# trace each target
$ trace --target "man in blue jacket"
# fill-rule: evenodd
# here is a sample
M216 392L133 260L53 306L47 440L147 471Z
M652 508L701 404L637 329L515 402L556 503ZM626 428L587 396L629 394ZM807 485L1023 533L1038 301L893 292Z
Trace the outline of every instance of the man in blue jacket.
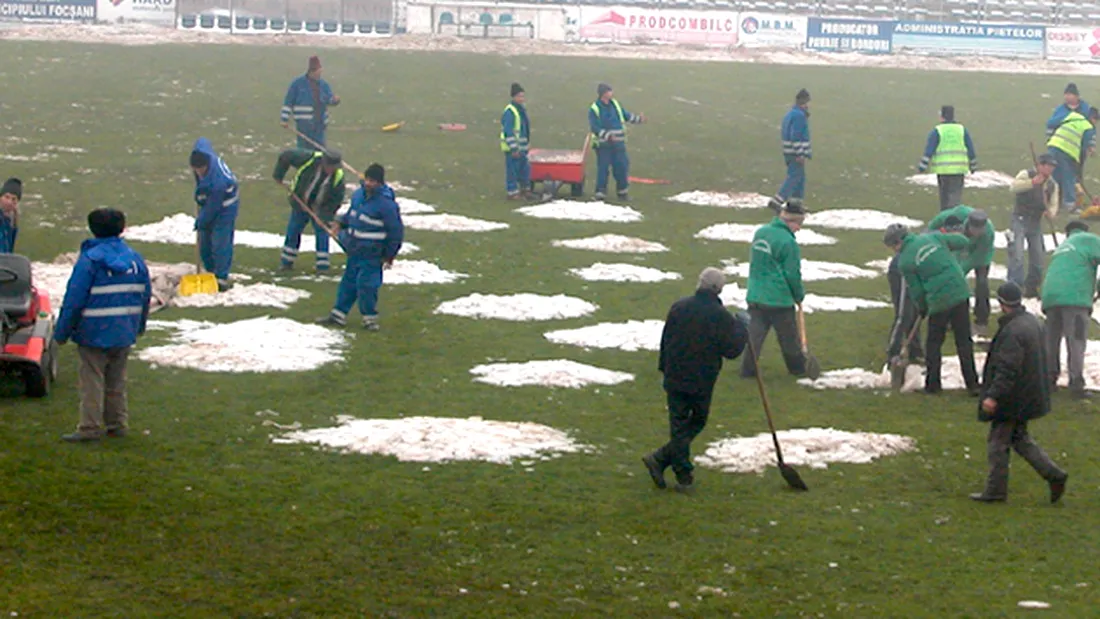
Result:
M784 160L787 168L787 176L774 198L769 201L769 207L778 214L782 210L782 206L791 198L803 199L805 195L805 162L812 158L812 152L808 119L810 115L809 109L810 95L806 89L801 89L796 95L795 104L784 117L781 126L781 137Z
M629 175L629 159L627 153L625 123L637 124L645 122L644 114L633 114L625 110L613 97L613 91L610 85L602 83L597 86L598 98L589 108L588 118L593 140L592 144L597 154L597 184L594 199L601 200L606 197L609 171L613 172L616 183L618 199L628 201Z
M18 208L22 195L22 182L17 178L9 178L0 189L0 253L13 253L18 230Z
M329 118L327 108L331 106L336 107L340 102L339 97L335 95L327 82L321 78L322 68L318 56L310 56L307 73L292 81L287 91L281 111L281 125L288 128L289 121L293 116L297 131L317 144L311 144L308 140L298 137L297 148L312 149L325 146L325 133Z
M1080 97L1078 88L1075 83L1069 83L1064 90L1064 102L1054 109L1046 124L1046 138L1049 140L1057 129L1071 112L1075 112L1087 118L1092 106ZM1090 139L1086 143L1090 155L1094 153L1096 144L1096 137L1094 132Z
M345 271L338 288L336 303L328 316L318 320L318 324L345 327L348 313L357 300L365 330L375 331L379 330L377 306L384 268L391 266L403 242L404 228L398 206L384 184L384 167L373 163L364 173L365 181L353 195L350 207L345 213L337 215L335 226L338 238L347 255Z
M210 141L200 137L196 142L190 157L190 163L196 182L194 198L199 208L194 228L199 232L200 257L206 271L213 273L217 279L218 289L223 292L230 288L229 275L232 264L235 223L239 207L239 186L234 174L214 150Z
M530 136L530 124L525 105L525 91L520 84L514 82L511 86L511 102L503 111L501 121L502 128L501 137L501 149L505 155L506 175L506 189L509 199L515 200L529 195L530 179L530 167L528 155Z
M128 431L128 414L126 388L126 365L131 348L145 331L151 296L150 276L142 256L127 245L120 237L125 227L125 216L121 211L102 207L88 214L88 225L95 238L84 241L69 281L53 338L61 345L71 340L78 345L81 416L76 432L61 437L68 442L98 441L104 436L123 437Z
M923 156L918 167L919 172L929 170L936 175L939 190L940 210L943 211L961 205L966 173L976 170L977 161L974 145L970 135L964 126L955 120L955 108L951 105L945 105L941 107L940 122L929 134Z

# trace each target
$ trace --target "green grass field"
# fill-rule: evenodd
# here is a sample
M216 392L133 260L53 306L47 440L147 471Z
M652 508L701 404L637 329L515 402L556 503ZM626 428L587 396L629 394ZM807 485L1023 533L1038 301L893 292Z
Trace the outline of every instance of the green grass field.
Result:
M458 284L383 288L383 331L356 338L345 363L302 374L214 374L130 365L133 437L80 447L57 441L77 420L75 351L65 347L59 385L45 401L22 400L10 384L0 403L0 612L24 617L314 617L327 616L440 617L1010 617L1021 599L1047 600L1057 617L1096 617L1100 508L1095 410L1057 394L1054 414L1034 425L1035 437L1072 475L1064 505L1048 506L1046 485L1016 458L1008 506L974 505L965 498L984 481L985 426L975 421L975 402L957 393L937 398L807 390L785 375L773 339L767 345L764 370L780 426L904 433L919 440L919 453L801 472L812 492L790 494L774 469L759 477L698 469L695 497L655 492L637 458L662 443L668 428L654 353L587 350L550 344L541 335L548 330L635 319L662 319L669 303L690 292L698 270L726 258L748 259L747 244L697 241L696 231L722 221L764 223L765 212L686 206L663 198L690 189L772 192L781 180L778 121L801 86L813 92L814 159L808 171L810 208L876 208L926 219L938 209L933 191L906 185L942 103L953 103L975 138L982 167L1013 174L1031 161L1026 149L1059 99L1066 77L585 59L333 50L323 54L327 77L343 100L328 139L356 166L382 161L391 180L420 183L412 196L452 213L509 222L508 230L477 234L408 232L425 259L472 276ZM287 212L286 200L266 178L289 135L276 124L284 88L305 64L306 49L246 46L127 47L5 42L0 139L7 154L33 155L49 144L86 148L45 162L2 162L2 174L21 176L38 200L25 204L19 251L45 262L79 246L86 211L103 204L122 207L133 226L194 208L185 162L195 137L208 136L245 182L239 228L282 232ZM579 148L596 83L608 80L625 106L652 119L631 133L632 174L674 179L673 187L633 187L634 205L646 219L629 225L558 222L521 217L504 198L497 123L513 79L527 87L536 147ZM525 467L466 462L431 466L272 444L256 412L265 408L310 428L329 426L336 414L383 418L423 415L533 421L569 431L600 450ZM602 389L499 388L472 382L467 370L491 358L518 361L563 357L637 375L635 382ZM570 276L566 269L625 257L550 247L550 240L616 232L664 243L674 251L637 257L637 263L683 273L685 281L656 284L590 283ZM437 303L474 292L572 294L600 305L589 318L544 323L473 320L432 314ZM811 314L810 340L825 368L881 367L890 311ZM712 419L694 451L719 438L767 430L754 387L728 367L716 391ZM804 257L856 264L885 256L878 232L822 230L841 239L836 246L803 248ZM277 314L307 322L329 310L336 285L306 282L314 297ZM883 279L810 283L811 292L883 298L888 286ZM967 190L966 202L988 209L1002 230L1012 204L1007 190ZM248 309L167 310L157 317L227 321L273 313ZM272 270L278 250L237 249L239 269ZM185 246L135 244L150 261L187 261ZM1096 98L1097 79L1077 78L1085 98ZM440 122L466 122L466 133L441 133ZM407 120L400 133L382 134L378 126ZM697 595L700 586L721 587L729 596Z

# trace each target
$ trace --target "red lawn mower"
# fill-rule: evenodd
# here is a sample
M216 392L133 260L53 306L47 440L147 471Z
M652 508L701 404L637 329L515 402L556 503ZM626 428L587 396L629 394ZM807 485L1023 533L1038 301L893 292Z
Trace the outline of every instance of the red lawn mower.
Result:
M30 260L23 256L12 254L0 254L0 375L20 375L25 385L26 396L37 398L46 396L58 373L58 344L53 340L54 322L48 294L38 291L32 284Z

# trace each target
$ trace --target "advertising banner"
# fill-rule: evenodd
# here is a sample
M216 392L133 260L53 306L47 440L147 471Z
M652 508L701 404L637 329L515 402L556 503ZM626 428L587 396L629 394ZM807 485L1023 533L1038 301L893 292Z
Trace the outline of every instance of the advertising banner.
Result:
M97 20L108 22L138 22L171 25L175 22L176 0L97 0Z
M1046 58L1052 60L1091 62L1100 61L1100 28L1058 28L1046 28Z
M849 19L810 18L808 22L806 45L806 49L824 51L874 53L887 54L892 52L892 36L896 22L890 21L868 21Z
M739 30L738 37L739 45L746 47L761 47L800 48L805 46L809 19L805 16L744 12L739 14Z
M92 21L96 20L96 0L38 0L34 1L0 0L0 20L11 21L49 21L60 22L77 21L81 22Z
M600 7L581 6L576 35L577 40L597 42L655 42L689 44L735 46L738 41L738 13L730 11L661 10L622 6Z
M1040 58L1044 55L1045 35L1045 26L972 24L926 22L896 22L893 34L894 50L953 55L987 55Z

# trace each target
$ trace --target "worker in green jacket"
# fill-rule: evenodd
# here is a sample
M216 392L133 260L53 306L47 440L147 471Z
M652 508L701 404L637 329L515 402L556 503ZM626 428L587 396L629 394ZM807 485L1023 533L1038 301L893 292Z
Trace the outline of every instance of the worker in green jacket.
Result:
M298 169L288 190L295 195L287 196L291 209L281 259L281 270L288 271L292 269L298 254L302 233L307 225L312 223L316 241L316 271L325 273L330 268L329 233L301 207L303 203L326 225L332 222L337 211L343 204L346 189L341 155L334 151L324 152L293 148L283 151L278 158L273 173L273 178L284 190L288 189L283 180L291 167Z
M963 205L959 205L942 212L928 223L929 230L960 232L970 240L967 248L957 253L956 257L965 275L972 271L975 275L975 298L974 315L975 331L984 337L987 333L990 309L989 273L995 250L994 244L995 230L986 213L982 210ZM947 224L952 220L957 223Z
M928 318L928 331L925 349L926 371L924 393L936 394L942 391L941 375L942 347L948 327L954 332L955 344L967 390L970 395L977 396L980 391L974 359L969 316L969 303L970 291L961 267L952 252L963 250L969 246L969 240L964 235L935 232L913 235L902 224L891 224L884 235L884 243L898 254L898 267L906 282L909 294L920 316Z
M1095 297L1097 269L1100 264L1100 236L1089 232L1088 223L1073 220L1066 227L1066 238L1053 253L1041 291L1042 308L1046 318L1046 333L1050 379L1053 385L1060 373L1060 356L1061 340L1065 339L1068 352L1069 387L1073 397L1080 399L1087 399L1083 372L1090 317Z
M792 198L781 209L779 215L756 231L751 245L747 298L749 316L749 341L757 356L762 355L762 345L770 329L774 326L786 366L790 374L800 376L805 375L805 359L802 353L794 305L801 303L805 295L801 274L801 254L795 235L804 221L806 212L800 199ZM741 376L750 379L756 375L756 363L751 352L743 357Z

